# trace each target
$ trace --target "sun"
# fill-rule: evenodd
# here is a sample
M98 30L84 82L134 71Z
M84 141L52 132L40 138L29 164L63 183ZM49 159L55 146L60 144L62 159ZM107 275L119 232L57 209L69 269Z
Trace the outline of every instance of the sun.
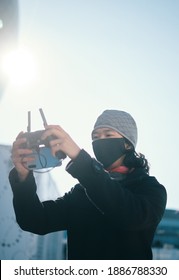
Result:
M13 84L13 85L22 86L31 83L36 80L37 76L37 64L34 57L31 52L24 48L20 48L20 49L15 50L5 54L3 58L3 70L6 75L7 75L9 82Z

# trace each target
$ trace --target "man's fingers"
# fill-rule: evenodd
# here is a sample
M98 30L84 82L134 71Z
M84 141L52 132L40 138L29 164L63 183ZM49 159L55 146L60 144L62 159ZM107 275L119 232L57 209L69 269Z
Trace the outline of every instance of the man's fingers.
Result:
M24 133L22 130L18 135L17 134L16 140L20 138L21 138Z

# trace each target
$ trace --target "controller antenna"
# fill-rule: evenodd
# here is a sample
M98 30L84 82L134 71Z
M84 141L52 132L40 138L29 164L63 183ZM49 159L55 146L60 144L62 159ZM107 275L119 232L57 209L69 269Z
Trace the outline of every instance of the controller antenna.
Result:
M31 131L31 113L32 112L28 111L28 121L27 132L30 133Z
M44 127L45 127L49 124L47 124L47 120L46 119L43 111L41 107L39 110L42 118Z

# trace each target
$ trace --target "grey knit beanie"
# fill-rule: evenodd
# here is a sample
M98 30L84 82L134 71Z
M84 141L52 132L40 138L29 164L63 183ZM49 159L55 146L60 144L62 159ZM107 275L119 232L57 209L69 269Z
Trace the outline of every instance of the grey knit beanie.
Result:
M105 127L110 128L118 132L132 143L135 149L137 142L137 127L135 121L132 116L128 113L123 111L115 110L105 110L97 119L95 124L94 127L93 131L98 128L102 128Z

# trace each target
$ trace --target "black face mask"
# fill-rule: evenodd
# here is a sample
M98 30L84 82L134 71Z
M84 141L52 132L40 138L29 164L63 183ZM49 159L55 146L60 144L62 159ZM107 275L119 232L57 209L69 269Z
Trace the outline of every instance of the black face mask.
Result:
M103 139L99 139L95 140L92 142L94 154L95 154L97 160L103 164L104 168L108 168L109 167L117 160L123 155L126 153L125 145L125 141L124 138L105 138Z

